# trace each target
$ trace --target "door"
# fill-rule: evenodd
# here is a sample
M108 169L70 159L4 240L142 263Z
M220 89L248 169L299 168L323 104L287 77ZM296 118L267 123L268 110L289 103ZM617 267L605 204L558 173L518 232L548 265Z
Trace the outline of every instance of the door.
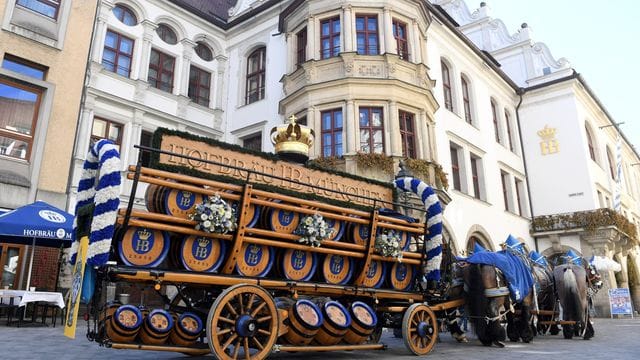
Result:
M24 259L24 253L25 245L19 245L3 243L0 243L0 288L19 289L20 271L22 268L22 262Z

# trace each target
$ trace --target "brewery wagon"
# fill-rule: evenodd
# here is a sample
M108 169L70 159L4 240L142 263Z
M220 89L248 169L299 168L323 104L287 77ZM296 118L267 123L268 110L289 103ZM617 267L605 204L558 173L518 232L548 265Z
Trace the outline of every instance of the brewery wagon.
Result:
M263 359L273 352L294 352L385 349L379 341L383 327L400 329L407 348L416 355L425 355L433 348L438 334L438 314L461 305L461 300L448 300L425 288L425 271L438 272L429 262L439 260L439 250L430 243L441 227L440 206L436 199L428 209L403 206L423 213L415 218L398 212L393 185L300 165L182 133L160 129L155 135L153 148L139 148L152 153L152 167L131 166L126 176L132 199L144 192L144 209L130 202L126 208L119 208L108 263L97 268L96 292L90 305L93 326L89 328L89 337L103 345L119 349L173 351L191 355L213 354L220 359ZM432 200L437 197L425 184L416 179L396 178L396 186ZM279 141L275 132L276 151L295 136L299 146L308 129L297 127Z

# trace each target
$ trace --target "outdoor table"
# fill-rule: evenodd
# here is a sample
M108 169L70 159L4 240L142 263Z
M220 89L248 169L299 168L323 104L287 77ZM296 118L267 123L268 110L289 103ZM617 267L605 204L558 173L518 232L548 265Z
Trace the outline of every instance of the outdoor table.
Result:
M20 298L20 302L16 305L19 307L25 307L22 312L22 314L19 318L19 327L21 323L26 309L26 306L30 303L34 303L34 312L33 319L35 319L35 312L36 310L35 305L39 303L44 303L47 305L54 305L62 309L65 305L63 297L61 293L55 292L34 291L18 290L0 290L0 298L4 298L8 297L13 299ZM45 317L43 314L43 324ZM45 311L45 316L46 314L46 308Z

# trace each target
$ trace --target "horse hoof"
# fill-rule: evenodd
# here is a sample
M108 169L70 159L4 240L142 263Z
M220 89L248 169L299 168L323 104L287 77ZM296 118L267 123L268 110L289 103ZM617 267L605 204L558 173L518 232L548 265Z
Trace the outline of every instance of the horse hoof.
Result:
M505 346L505 344L503 342L499 341L494 341L494 343L493 344L500 348L504 348Z

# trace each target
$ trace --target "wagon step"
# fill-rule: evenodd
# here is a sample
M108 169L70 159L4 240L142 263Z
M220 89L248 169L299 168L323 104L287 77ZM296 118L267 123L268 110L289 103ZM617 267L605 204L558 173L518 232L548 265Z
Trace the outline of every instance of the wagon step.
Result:
M346 345L341 345L319 346L304 346L282 345L275 345L273 351L276 352L315 352L338 351L363 350L384 350L388 347L384 344L372 344L350 345Z
M570 321L559 320L555 321L539 321L538 324L545 325L573 325L577 322L575 321Z
M181 353L193 356L205 355L211 353L210 347L187 347L168 345L150 345L130 343L112 343L111 347L115 349L141 350L162 351L180 352Z

